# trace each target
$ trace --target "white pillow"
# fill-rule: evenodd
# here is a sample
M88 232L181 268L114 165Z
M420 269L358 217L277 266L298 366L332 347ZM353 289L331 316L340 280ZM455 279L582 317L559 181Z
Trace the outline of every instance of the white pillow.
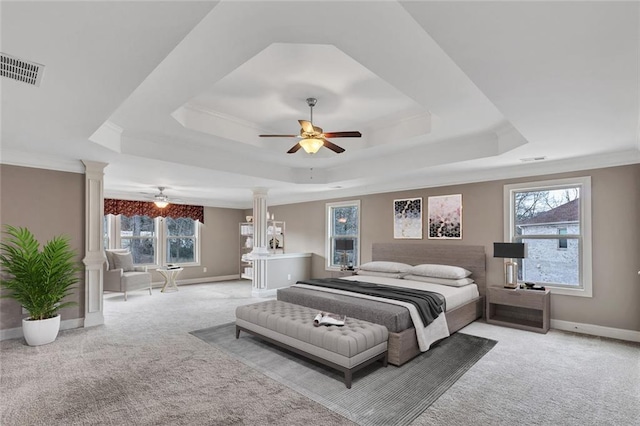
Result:
M434 264L420 264L412 267L408 272L410 274L431 277L453 279L467 278L471 273L471 272L463 268L455 266Z
M402 278L405 274L405 273L383 272L374 271L358 270L357 272L356 270L356 275L363 276L374 276L392 278Z
M405 273L409 271L412 267L412 266L404 263L384 261L372 261L359 266L359 270L372 271L376 272L399 273Z
M409 274L402 277L403 279L417 281L425 282L444 285L456 287L461 287L470 284L474 283L474 280L470 278L452 279L441 278L433 277L428 277L417 275L413 275Z
M113 253L114 269L123 269L124 272L135 271L131 252L127 253Z

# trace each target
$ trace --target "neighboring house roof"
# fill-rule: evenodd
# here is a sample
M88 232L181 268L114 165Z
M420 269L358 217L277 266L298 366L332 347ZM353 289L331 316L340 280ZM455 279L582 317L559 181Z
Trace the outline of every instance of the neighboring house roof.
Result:
M575 222L579 221L580 209L579 198L547 211L538 214L530 218L518 223L518 225L534 225L546 223L560 223Z

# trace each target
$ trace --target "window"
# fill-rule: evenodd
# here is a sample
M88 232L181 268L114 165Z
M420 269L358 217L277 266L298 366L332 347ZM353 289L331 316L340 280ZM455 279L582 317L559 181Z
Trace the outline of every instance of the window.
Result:
M165 219L166 231L166 263L177 264L196 263L196 251L197 233L196 235L197 222L189 218L182 218L174 219L169 217Z
M164 218L160 217L153 219L147 216L137 216L112 215L104 215L104 242L105 248L125 248L131 250L135 265L153 265L164 266L168 264L186 265L193 266L199 264L200 234L200 222L189 218Z
M568 240L565 238L559 238L558 241L558 249L567 249L568 247ZM567 235L567 228L558 228L558 235Z
M326 204L327 232L326 255L328 269L338 269L344 264L355 268L359 265L360 239L360 200L351 201ZM343 250L337 249L341 246L354 247L351 249Z
M519 261L520 265L519 278L523 280L537 283L551 288L553 293L591 297L591 260L590 177L577 178L509 185L505 185L505 217L509 219L505 225L505 241L522 242L527 245L527 256Z
M120 243L120 248L129 249L132 253L134 264L155 264L156 242L156 230L155 221L147 216L137 216L128 217L123 215L119 215Z

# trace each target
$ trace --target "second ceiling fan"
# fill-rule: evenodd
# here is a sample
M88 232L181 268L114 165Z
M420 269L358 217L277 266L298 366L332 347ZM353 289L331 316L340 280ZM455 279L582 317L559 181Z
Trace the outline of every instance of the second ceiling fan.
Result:
M326 138L355 137L361 137L361 133L357 131L324 132L322 128L313 125L313 108L317 102L317 98L307 98L306 101L310 109L310 120L298 120L301 126L300 135L259 135L259 137L297 137L301 140L286 153L292 154L303 148L307 153L314 154L323 146L337 153L343 153L345 149L331 142Z

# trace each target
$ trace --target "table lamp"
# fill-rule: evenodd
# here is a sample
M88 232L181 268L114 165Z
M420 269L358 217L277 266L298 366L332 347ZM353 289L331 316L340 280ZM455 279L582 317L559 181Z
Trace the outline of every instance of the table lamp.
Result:
M505 271L505 280L504 287L515 289L518 285L518 264L512 259L521 259L526 257L526 245L523 243L502 243L494 242L494 258L504 258L509 260L504 263Z
M342 251L341 271L347 269L347 251L353 250L354 246L354 241L351 239L335 239L335 249Z

